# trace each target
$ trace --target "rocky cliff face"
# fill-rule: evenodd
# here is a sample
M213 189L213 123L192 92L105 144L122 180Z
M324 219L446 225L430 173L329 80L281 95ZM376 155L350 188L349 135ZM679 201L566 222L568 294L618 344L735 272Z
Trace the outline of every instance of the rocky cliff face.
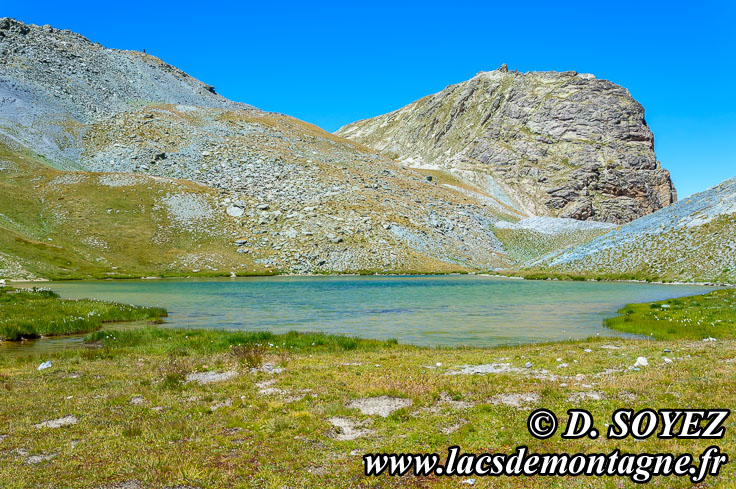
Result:
M624 223L676 202L676 194L668 173L656 160L652 133L645 121L643 107L633 99L627 90L608 81L595 79L593 75L570 72L510 72L504 66L498 70L480 73L470 80L447 88L391 113L345 126L337 134L386 153L413 167L444 169L467 181L480 186L503 202L526 214Z

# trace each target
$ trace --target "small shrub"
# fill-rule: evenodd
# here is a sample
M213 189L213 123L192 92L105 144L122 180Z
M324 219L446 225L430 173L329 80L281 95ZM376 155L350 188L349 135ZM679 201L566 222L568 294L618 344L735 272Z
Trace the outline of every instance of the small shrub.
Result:
M168 358L159 367L159 371L162 378L162 386L165 388L172 389L179 388L184 380L187 374L191 369L190 362L186 360L182 357L175 354L170 354Z
M241 345L235 346L230 350L233 357L235 357L240 364L248 368L259 368L263 365L264 348L259 345L250 344L246 345Z

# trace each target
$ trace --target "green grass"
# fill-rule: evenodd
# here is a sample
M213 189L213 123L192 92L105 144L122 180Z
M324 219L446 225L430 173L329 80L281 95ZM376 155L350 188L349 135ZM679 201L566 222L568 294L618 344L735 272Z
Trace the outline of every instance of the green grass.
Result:
M611 229L595 229L570 231L562 233L549 234L523 229L508 229L492 227L492 230L496 236L504 245L506 252L522 266L550 253L573 247L590 241L597 237L607 233Z
M147 353L162 354L174 353L211 354L227 352L235 346L250 345L257 345L273 352L300 352L304 351L319 352L366 351L386 350L397 346L397 340L373 340L337 335L329 335L321 333L307 333L291 332L283 334L275 334L267 331L257 332L249 332L195 329L180 329L153 327L97 331L87 336L86 341L109 348L133 349Z
M617 312L621 315L606 320L605 325L609 328L624 332L653 337L657 339L667 340L678 339L736 338L736 289L724 289L702 295L643 304L629 304Z
M86 333L99 329L104 323L149 320L153 320L166 316L166 310L158 307L142 307L87 299L79 300L64 300L52 291L35 289L28 290L3 287L0 291L0 341L12 341L35 338L42 336L53 336Z

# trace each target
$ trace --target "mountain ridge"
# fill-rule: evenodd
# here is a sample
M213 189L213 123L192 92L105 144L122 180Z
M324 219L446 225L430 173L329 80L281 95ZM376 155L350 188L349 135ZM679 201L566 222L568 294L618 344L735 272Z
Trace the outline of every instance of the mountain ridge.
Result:
M530 265L560 272L608 275L616 274L636 276L651 279L662 279L693 282L716 281L727 283L736 283L736 178L731 178L709 189L691 196L663 209L638 219L577 247L550 253Z
M264 269L268 273L340 273L445 272L496 268L511 263L491 229L493 221L522 217L466 185L443 185L360 144L336 136L290 116L266 112L222 98L204 84L143 53L107 49L75 34L4 19L0 23L0 85L2 108L0 115L0 142L8 145L8 164L22 169L21 173L0 172L10 186L33 181L33 168L22 166L24 153L55 168L81 172L81 176L70 176L71 185L47 176L27 190L41 201L51 190L61 200L40 227L36 217L12 209L17 218L7 225L34 230L25 238L38 243L50 238L59 243L69 222L63 219L78 177L94 183L92 172L114 173L121 182L134 182L127 175L189 181L210 189L212 212L224 220L218 230L230 251L219 249L205 261L213 273L241 273L233 256L244 262L243 270ZM166 247L151 243L151 253L162 255L149 274L187 274L187 268L166 264ZM66 250L70 255L106 259L77 239L69 239ZM132 183L129 191L160 207L160 197L151 194L145 183ZM94 192L89 207L106 206L104 192ZM47 270L30 256L24 257L26 270ZM99 225L116 227L116 215L100 216ZM175 201L192 210L201 209L184 198ZM73 272L58 270L46 276L71 276ZM102 242L110 239L100 231L89 230ZM148 239L156 232L145 228L140 239ZM191 263L190 271L203 269L203 263Z

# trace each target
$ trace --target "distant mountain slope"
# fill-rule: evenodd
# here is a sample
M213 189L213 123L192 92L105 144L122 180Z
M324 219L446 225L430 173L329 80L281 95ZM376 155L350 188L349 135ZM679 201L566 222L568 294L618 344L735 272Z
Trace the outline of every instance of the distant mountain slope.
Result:
M266 274L272 272L252 256L239 254L231 242L235 226L220 210L218 191L189 182L132 174L75 172L60 171L47 167L30 153L18 153L0 143L0 277L21 279L50 278L107 278L158 275Z
M662 278L676 280L713 281L736 282L736 177L648 216L643 217L586 244L560 254L548 256L537 264L553 270L591 274L627 274L644 278Z
M590 221L583 221L565 218L535 217L515 222L500 221L494 224L494 232L497 238L503 243L505 251L516 260L517 267L523 267L552 252L558 252L589 241L612 230L617 225Z
M662 169L654 154L653 136L644 119L644 110L624 88L591 75L572 72L509 72L504 65L500 70L480 73L470 80L449 87L388 114L350 124L335 133L395 156L400 161L415 167L448 170L458 177L475 184L502 201L528 215L549 216L623 223L667 206L677 199L668 171Z
M214 88L199 81L154 57L140 52L108 49L70 31L55 29L49 26L32 26L4 17L0 23L0 134L26 147L32 148L61 166L76 168L81 154L80 138L84 133L83 125L126 111L134 110L152 103L184 104L204 107L233 108L253 108L245 105L234 103L215 93Z

